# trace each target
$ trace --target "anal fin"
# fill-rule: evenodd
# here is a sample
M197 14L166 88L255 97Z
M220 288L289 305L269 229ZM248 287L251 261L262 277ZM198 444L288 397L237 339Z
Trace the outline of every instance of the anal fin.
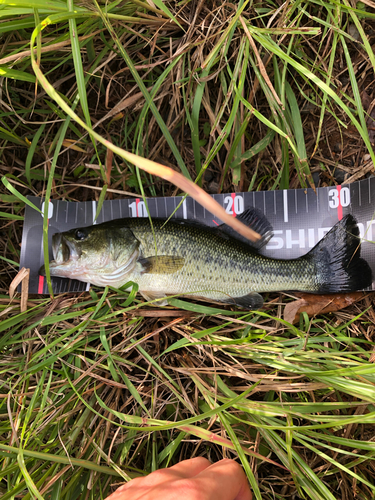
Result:
M258 293L254 292L250 292L249 294L239 297L233 297L225 301L226 303L231 304L231 303L245 309L249 309L254 310L260 309L263 305L264 301L262 296Z

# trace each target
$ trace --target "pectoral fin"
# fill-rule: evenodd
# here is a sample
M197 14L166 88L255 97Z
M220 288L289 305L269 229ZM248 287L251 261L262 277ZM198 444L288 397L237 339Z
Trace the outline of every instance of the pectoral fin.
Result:
M185 259L182 257L162 255L159 255L150 257L137 260L143 267L142 273L159 274L172 274L176 272L182 268L184 264Z

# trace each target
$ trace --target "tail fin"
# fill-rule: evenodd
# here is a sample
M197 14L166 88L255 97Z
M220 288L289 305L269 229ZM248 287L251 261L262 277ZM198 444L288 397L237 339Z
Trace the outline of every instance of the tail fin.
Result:
M372 285L372 272L370 267L366 261L360 257L360 251L361 245L359 237L359 230L355 219L352 215L348 214L331 229L325 236L307 255L308 258L313 260L316 267L318 284L319 288L318 293L330 293L349 292L366 289Z

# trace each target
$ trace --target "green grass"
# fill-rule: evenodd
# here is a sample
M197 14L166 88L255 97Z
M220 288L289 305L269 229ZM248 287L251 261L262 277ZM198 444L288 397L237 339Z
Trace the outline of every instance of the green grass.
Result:
M287 296L270 295L262 312L232 311L219 305L193 303L175 298L166 312L118 290L98 290L79 296L29 297L27 312L20 312L20 299L9 300L7 290L18 270L23 214L27 194L78 201L121 197L130 192L146 196L174 196L177 188L134 167L129 152L171 166L209 191L264 190L305 187L313 184L314 155L357 169L366 152L375 160L368 134L367 110L362 107L361 92L373 93L375 15L370 7L343 2L242 2L213 6L208 2L155 3L155 8L142 1L81 4L19 0L2 3L0 14L1 57L0 146L2 181L0 191L0 294L0 451L1 463L0 494L2 498L103 499L121 482L200 454L214 461L227 456L241 461L256 498L374 498L375 369L372 358L374 318L369 297L344 311L311 319L303 316L297 327L280 320ZM334 184L334 178L321 168L320 185ZM332 158L339 136L346 146ZM349 25L358 28L357 39L349 34Z

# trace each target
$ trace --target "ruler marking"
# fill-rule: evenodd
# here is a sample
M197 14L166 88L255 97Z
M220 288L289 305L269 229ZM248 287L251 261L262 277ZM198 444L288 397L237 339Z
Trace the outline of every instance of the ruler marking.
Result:
M265 216L266 214L266 193L267 192L263 191L263 212Z
M101 210L98 216L98 220L100 217L102 223L103 222L105 221L105 207L103 202Z
M338 220L342 220L343 216L343 213L341 201L341 185L336 185L338 196L338 201L337 212Z
M236 195L235 193L231 193L232 203L232 216L235 217L236 217L237 213L236 215L235 204L235 199Z
M274 201L274 214L276 214L276 190L273 191L274 197L273 195Z
M43 294L44 282L44 276L39 275L38 286L38 294Z
M361 185L360 183L358 184L359 192L358 190L359 198L359 206L362 206L361 199ZM349 188L350 190L350 187Z
M224 208L224 194L218 194L214 199ZM218 224L213 218L212 220L217 226ZM221 220L219 217L218 220ZM214 218L216 217L215 215Z
M92 202L92 217L93 219L92 224L95 225L97 223L95 218L96 212L96 202L94 199Z
M185 198L182 205L183 209L183 219L187 219L187 211L186 200L187 202L186 198Z
M284 222L288 222L288 194L287 190L284 189L283 192L283 200L284 218Z
M371 180L369 176L368 180L369 196L369 204L371 204L371 184L370 180Z

